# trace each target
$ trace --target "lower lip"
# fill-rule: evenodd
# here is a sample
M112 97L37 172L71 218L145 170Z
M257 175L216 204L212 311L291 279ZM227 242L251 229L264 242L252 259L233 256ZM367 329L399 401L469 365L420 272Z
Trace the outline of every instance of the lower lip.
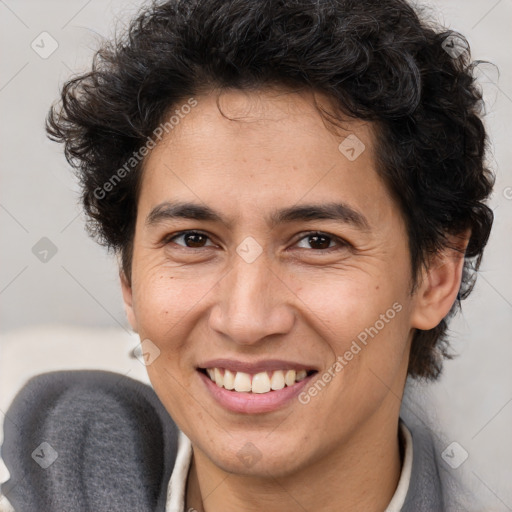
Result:
M282 389L260 394L256 393L252 393L231 391L219 386L203 373L198 371L208 391L217 402L227 410L238 413L253 414L271 412L283 407L292 401L308 383L315 374L309 376L291 386L287 386Z

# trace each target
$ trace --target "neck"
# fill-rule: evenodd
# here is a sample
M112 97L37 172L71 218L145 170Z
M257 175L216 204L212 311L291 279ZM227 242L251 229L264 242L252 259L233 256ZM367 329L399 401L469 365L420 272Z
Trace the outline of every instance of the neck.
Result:
M384 510L391 500L398 484L401 468L401 461L398 430L398 417L393 421L382 422L383 418L376 418L379 429L360 427L349 445L331 451L328 455L300 470L284 477L253 477L226 473L211 462L205 454L195 448L189 475L186 496L187 510L194 509L198 512L232 512L242 510L249 512L269 509L290 512L300 509L326 512Z

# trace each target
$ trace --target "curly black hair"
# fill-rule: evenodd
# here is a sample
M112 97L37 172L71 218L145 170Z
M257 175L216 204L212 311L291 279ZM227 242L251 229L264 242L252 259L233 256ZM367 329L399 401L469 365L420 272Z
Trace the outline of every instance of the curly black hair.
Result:
M319 91L332 99L338 114L375 123L378 171L399 205L407 226L414 284L421 268L427 267L431 257L449 244L448 236L470 231L460 293L449 314L435 329L414 332L408 373L414 378L437 379L445 357L451 357L447 336L447 322L472 289L493 221L492 211L484 203L492 191L495 178L484 162L487 139L482 119L482 96L473 76L476 63L471 61L469 46L463 36L433 23L403 0L170 0L145 6L121 36L105 43L95 54L91 71L67 81L61 90L61 101L50 109L46 126L50 139L65 143L66 158L76 170L82 185L82 201L88 217L89 233L121 256L121 267L129 281L138 196L144 158L134 159L172 110L188 99L213 90L252 89L275 85L296 90Z

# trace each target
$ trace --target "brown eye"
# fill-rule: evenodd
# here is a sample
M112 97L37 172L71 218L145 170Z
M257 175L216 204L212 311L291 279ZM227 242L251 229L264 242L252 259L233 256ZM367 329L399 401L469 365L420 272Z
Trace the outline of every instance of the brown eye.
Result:
M334 237L321 233L311 233L301 239L298 243L301 244L306 244L301 246L302 248L306 248L318 250L322 250L331 248L336 246L336 243ZM341 245L338 241L338 245Z
M187 231L174 236L167 241L169 242L173 242L179 245L184 246L190 248L200 248L205 247L210 238L207 235L200 232L194 231Z
M332 240L328 237L323 235L311 235L308 239L310 245L315 249L325 249L329 247Z
M201 234L195 233L189 233L191 234L186 234L184 237L185 243L190 247L203 247L206 242L207 238L206 236Z

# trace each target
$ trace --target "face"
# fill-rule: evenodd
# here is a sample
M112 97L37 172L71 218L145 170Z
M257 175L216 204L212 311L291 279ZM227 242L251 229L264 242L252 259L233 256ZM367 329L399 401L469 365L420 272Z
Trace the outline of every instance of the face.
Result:
M178 426L191 440L195 450L222 470L249 475L289 475L347 451L356 439L377 442L383 425L397 420L407 367L415 304L410 294L411 280L407 235L401 214L375 169L373 127L360 121L347 121L337 136L324 123L309 93L286 93L268 89L256 92L224 91L218 104L228 119L219 112L214 94L197 97L197 104L152 151L145 163L136 224L131 285L122 281L129 322L158 356L146 367L153 387ZM316 95L318 103L328 100Z

